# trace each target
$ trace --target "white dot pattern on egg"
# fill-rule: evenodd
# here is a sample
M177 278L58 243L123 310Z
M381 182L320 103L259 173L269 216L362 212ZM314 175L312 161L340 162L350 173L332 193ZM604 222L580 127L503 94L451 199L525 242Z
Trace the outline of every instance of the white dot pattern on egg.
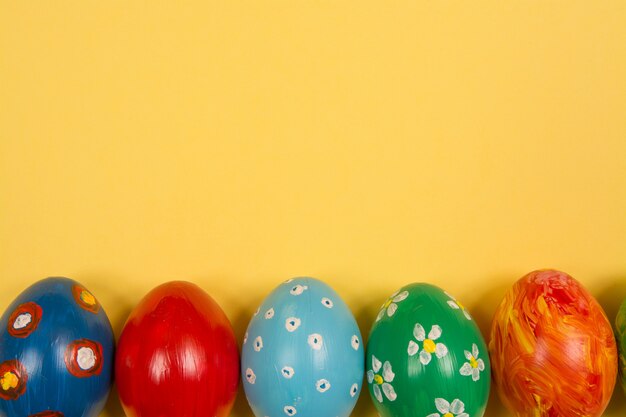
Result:
M358 336L357 335L353 335L351 339L351 345L354 350L358 350L360 346L360 341Z
M316 388L319 392L323 393L329 390L331 386L330 382L328 380L324 379L321 379L316 382Z
M323 339L321 335L316 333L309 335L308 339L308 343L311 347L312 348L316 350L320 350L322 348L323 344Z
M18 316L15 320L13 324L13 328L17 330L25 328L32 320L32 315L29 313L23 313Z
M282 374L285 378L290 379L293 377L295 372L293 368L288 366L286 366L282 368L281 371Z
M364 353L361 347L361 335L353 315L345 303L333 289L321 281L311 278L295 278L280 285L264 300L259 309L264 313L252 318L246 333L252 336L251 343L244 343L242 349L242 373L246 395L256 417L310 415L349 417L360 392L358 381L362 380L364 371Z
M79 367L84 370L88 370L94 367L96 363L96 356L94 352L91 348L87 347L82 347L78 349L77 354L76 361Z
M254 342L254 350L257 352L261 351L261 350L263 347L263 341L261 336L257 336Z
M353 397L358 393L359 384L355 383L351 386L350 391L350 396Z
M297 330L301 323L301 319L294 317L290 317L286 319L285 324L286 329L290 332L295 332L293 331Z
M254 384L256 381L256 376L253 371L252 369L248 368L247 367L245 375L246 379L250 384Z

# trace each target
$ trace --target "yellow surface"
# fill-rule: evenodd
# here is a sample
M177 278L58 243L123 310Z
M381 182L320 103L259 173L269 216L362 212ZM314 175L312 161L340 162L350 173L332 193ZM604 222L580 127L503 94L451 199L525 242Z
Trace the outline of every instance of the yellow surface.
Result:
M626 3L622 0L328 1L22 1L0 0L0 309L4 309L23 288L46 275L67 275L80 281L100 299L118 334L130 310L149 289L169 279L196 281L221 304L233 322L240 341L251 312L274 285L291 276L307 274L324 279L338 290L354 311L365 334L384 298L406 282L425 280L444 287L465 302L485 331L505 288L529 270L549 266L568 271L592 290L613 318L626 289ZM374 410L366 392L353 415L374 417ZM618 391L606 416L622 416L626 403ZM252 416L240 394L233 416ZM508 415L493 398L486 417ZM104 416L123 416L114 397Z

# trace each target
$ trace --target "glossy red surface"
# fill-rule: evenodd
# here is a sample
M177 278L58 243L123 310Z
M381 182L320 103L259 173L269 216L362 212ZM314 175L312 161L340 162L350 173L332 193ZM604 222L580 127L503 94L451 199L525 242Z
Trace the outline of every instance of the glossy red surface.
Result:
M116 359L116 380L122 405L128 417L227 417L236 396L239 374L239 355L236 341L230 322L217 303L196 285L185 282L170 282L153 289L136 307L131 314L120 337Z

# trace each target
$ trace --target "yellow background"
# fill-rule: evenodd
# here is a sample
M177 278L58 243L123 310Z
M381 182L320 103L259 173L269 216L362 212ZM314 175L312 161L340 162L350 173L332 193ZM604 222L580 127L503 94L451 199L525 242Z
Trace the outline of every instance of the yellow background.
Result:
M95 293L111 317L117 336L130 310L151 287L179 278L196 282L221 304L235 326L239 341L257 304L278 282L296 275L311 275L329 282L351 306L365 335L383 298L405 283L425 280L443 287L467 304L486 334L493 311L508 286L523 274L539 267L558 267L579 279L599 298L612 320L626 289L626 3L622 0L344 1L340 0L194 1L0 1L0 310L33 281L51 275L67 275L80 281ZM623 394L617 390L606 416L621 416L626 408ZM354 416L376 416L367 393L363 393ZM494 396L486 417L508 416ZM252 416L240 393L233 416ZM123 416L114 395L104 416Z

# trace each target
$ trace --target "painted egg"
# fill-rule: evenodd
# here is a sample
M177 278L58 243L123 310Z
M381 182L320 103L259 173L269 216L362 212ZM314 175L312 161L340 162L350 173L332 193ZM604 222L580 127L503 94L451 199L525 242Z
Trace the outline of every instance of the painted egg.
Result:
M197 286L191 283L176 281L158 286L145 296L131 313L120 337L116 359L116 380L121 402L127 417L227 417L235 399L239 377L239 354L233 330L227 316L213 299Z
M359 395L364 372L362 339L358 326L348 307L335 291L324 283L313 278L296 278L279 285L264 301L250 322L242 347L242 380L248 401L256 417L273 416L296 416L301 417L328 416L349 417Z
M619 372L622 388L626 393L626 300L624 300L621 305L617 314L615 324L616 324L618 348L619 350Z
M502 402L518 417L585 416L601 416L609 401L615 385L617 370L617 356L615 340L610 324L600 305L581 284L565 273L553 270L533 271L519 280L508 292L496 311L492 326L490 348L495 380Z
M36 283L21 293L4 313L0 321L0 416L7 417L41 416L96 417L104 407L111 385L114 351L114 337L108 317L93 294L78 282L65 278L47 278Z
M490 389L490 364L486 345L476 324L461 302L438 287L423 283L415 283L403 287L389 297L382 306L371 329L366 356L367 381L372 400L381 417L453 417L480 417L484 414Z

